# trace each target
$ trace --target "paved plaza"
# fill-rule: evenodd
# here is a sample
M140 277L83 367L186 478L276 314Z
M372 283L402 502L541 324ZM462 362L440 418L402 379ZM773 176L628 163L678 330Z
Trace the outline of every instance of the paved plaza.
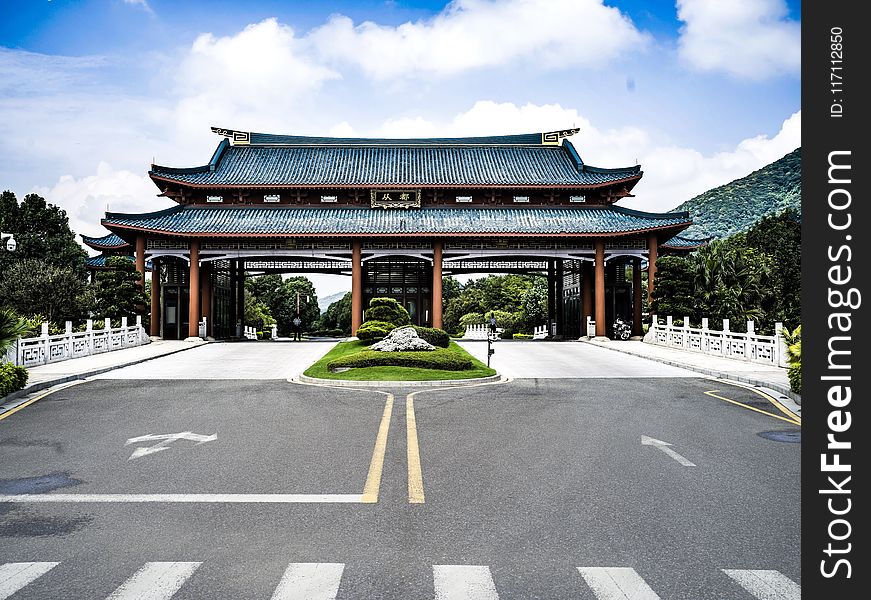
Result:
M753 391L670 367L656 371L649 361L620 354L620 366L608 366L613 353L588 344L505 344L497 348L506 364L513 348L536 350L522 367L536 376L462 388L341 389L288 382L285 378L332 345L254 342L205 345L115 371L56 392L0 421L0 596L22 600L62 596L73 598L466 598L706 599L799 598L799 448L798 423ZM556 378L550 371L558 357L585 363L584 378Z

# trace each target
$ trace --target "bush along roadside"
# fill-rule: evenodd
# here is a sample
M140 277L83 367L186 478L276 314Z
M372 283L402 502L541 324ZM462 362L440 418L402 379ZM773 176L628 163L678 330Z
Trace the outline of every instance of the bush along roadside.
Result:
M393 324L388 322L375 320L365 321L358 329L356 333L357 338L363 341L376 341L381 339L388 335L394 328Z
M797 394L801 395L801 379L802 375L801 364L801 327L800 325L791 332L784 330L784 339L787 346L787 359L789 363L788 372L788 377L791 391Z
M419 326L413 326L418 336L435 347L447 348L450 343L450 338L446 331L436 328L425 327Z
M0 398L12 393L21 389L26 385L28 378L28 371L24 367L14 365L10 363L2 363L0 366Z

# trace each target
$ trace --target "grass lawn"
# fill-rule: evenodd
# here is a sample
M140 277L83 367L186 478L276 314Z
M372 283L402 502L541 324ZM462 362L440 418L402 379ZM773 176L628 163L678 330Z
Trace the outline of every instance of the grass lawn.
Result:
M384 366L355 368L339 373L330 372L327 368L327 364L332 360L368 349L368 345L360 341L339 342L330 352L329 352L304 372L305 376L324 379L361 381L365 380L382 381L410 381L472 379L495 375L496 371L491 369L470 355L452 340L448 349L471 359L474 367L468 370L458 371L390 366Z

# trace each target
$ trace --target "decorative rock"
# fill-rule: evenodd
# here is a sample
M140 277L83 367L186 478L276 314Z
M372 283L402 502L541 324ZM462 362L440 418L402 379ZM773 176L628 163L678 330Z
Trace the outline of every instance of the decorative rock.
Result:
M369 347L370 349L385 352L416 351L432 351L437 348L419 337L416 331L413 327L404 327L392 330L385 338Z

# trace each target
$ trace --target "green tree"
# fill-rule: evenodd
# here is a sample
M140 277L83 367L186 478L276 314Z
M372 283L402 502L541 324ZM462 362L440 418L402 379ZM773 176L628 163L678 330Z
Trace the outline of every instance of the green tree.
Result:
M275 319L280 335L288 335L293 329L292 321L297 315L297 301L299 297L299 313L303 330L308 330L315 326L320 317L320 311L317 304L317 298L313 284L308 278L300 276L284 279L279 275L267 275L249 279L246 283L246 287L257 300L267 306L270 314Z
M748 246L771 257L772 266L765 282L765 294L762 301L762 307L766 314L767 328L771 329L776 321L783 322L786 328L794 328L799 325L801 314L800 306L801 286L801 229L800 214L794 209L788 209L779 213L766 216L755 223L746 233L746 241Z
M330 304L324 313L321 317L321 329L338 329L350 335L351 325L351 319L352 295L349 291L341 299Z
M86 318L94 303L93 294L83 278L71 267L62 267L37 258L24 258L14 262L0 274L0 305L9 306L22 316L42 315L46 321L59 323L66 320L77 320Z
M541 325L545 323L547 319L547 297L548 293L547 278L539 276L534 276L530 285L524 293L522 297L520 314L515 327L526 332L532 332L535 326Z
M40 260L44 263L70 269L78 276L83 278L87 275L85 264L86 253L76 240L75 235L69 227L69 221L65 211L54 205L47 203L44 198L36 194L28 194L19 204L13 192L5 191L0 196L0 230L14 234L19 248L13 253L0 251L0 272L5 272L15 263L22 260L34 258Z
M695 294L694 279L694 264L691 258L683 256L664 256L656 261L656 268L653 300L651 313L664 317L669 315L679 318L690 316L691 320L698 321L705 315L701 315Z
M10 308L0 308L0 362L2 362L3 355L9 346L19 338L28 335L32 330L32 326L28 320L18 315L15 311Z
M248 325L253 326L260 331L270 328L276 322L270 313L269 308L266 304L253 295L250 290L245 289L244 322Z
M144 289L139 286L140 276L133 261L126 257L118 256L113 256L106 259L107 270L97 272L94 285L95 305L96 317L118 319L144 313L149 303L149 299Z

